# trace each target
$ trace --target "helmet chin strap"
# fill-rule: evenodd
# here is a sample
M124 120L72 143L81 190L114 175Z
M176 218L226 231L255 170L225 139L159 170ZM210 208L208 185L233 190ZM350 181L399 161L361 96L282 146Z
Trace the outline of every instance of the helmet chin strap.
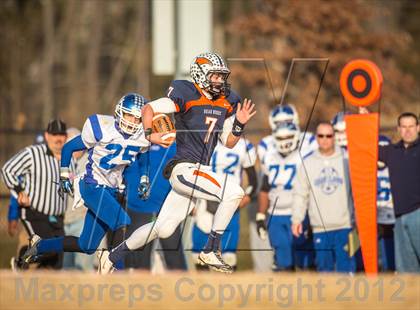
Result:
M209 100L214 99L214 97L211 92L207 91L209 90L202 89L203 94L207 97L205 98L211 99Z

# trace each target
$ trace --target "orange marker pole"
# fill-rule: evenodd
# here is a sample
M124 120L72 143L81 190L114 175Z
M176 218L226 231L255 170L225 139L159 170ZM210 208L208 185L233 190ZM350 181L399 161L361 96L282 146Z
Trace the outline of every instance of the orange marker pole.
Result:
M378 149L379 119L378 113L370 113L372 114L346 115L345 117L350 169L350 174L355 210L356 222L358 230L362 253L365 271L369 274L377 274L378 270L377 218L377 171ZM381 72L377 66L369 60L358 59L350 62L343 68L340 77L340 89L345 99L353 105L360 107L364 107L372 104L380 98L383 79Z
M376 274L378 270L377 220L377 171L378 149L379 113L372 113L363 115L346 115L345 117L348 146L350 173L355 210L356 221L362 253L365 271L369 274Z

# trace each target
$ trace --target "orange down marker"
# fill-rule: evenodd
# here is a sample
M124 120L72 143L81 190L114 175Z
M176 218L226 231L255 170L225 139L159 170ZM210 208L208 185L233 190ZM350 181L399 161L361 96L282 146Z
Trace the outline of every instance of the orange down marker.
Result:
M378 149L379 119L378 113L372 113L368 114L354 114L345 116L346 130L348 145L350 176L354 201L356 221L362 253L365 271L369 274L377 274L378 270L377 216L377 171ZM383 79L381 72L377 66L371 61L360 59L349 62L343 69L340 76L340 89L345 99L353 105L358 107L371 105L380 98Z
M376 274L378 270L377 222L377 176L378 142L379 118L378 113L372 113L363 115L354 114L345 116L346 130L348 145L350 173L355 209L356 220L362 253L364 265L366 273Z

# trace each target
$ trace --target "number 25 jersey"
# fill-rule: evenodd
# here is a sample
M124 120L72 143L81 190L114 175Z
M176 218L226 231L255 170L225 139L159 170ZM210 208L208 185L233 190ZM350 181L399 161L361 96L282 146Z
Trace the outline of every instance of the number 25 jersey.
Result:
M90 183L109 186L109 187L116 188L122 184L122 174L125 167L134 161L137 154L149 146L149 142L145 139L143 130L134 135L127 135L120 130L113 116L95 114L89 117L86 121L83 127L81 136L83 142L88 149L88 162L86 165L86 172L84 178L85 182Z

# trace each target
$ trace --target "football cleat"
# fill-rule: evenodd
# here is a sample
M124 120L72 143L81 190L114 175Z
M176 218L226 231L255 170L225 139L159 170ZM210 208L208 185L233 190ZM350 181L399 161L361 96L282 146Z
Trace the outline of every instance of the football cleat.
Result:
M233 272L233 268L231 266L224 262L220 251L212 251L206 254L203 250L199 255L198 260L201 264L209 266L209 268L215 271L221 272L224 273L229 273L229 274Z
M39 254L38 255L38 251L37 247L40 241L42 240L41 237L35 234L33 234L30 240L28 249L25 252L21 258L22 262L25 264L36 262L37 259Z
M116 269L113 264L109 257L110 252L107 250L101 250L98 254L99 263L98 268L98 274L103 274L101 275L109 274L113 273Z

